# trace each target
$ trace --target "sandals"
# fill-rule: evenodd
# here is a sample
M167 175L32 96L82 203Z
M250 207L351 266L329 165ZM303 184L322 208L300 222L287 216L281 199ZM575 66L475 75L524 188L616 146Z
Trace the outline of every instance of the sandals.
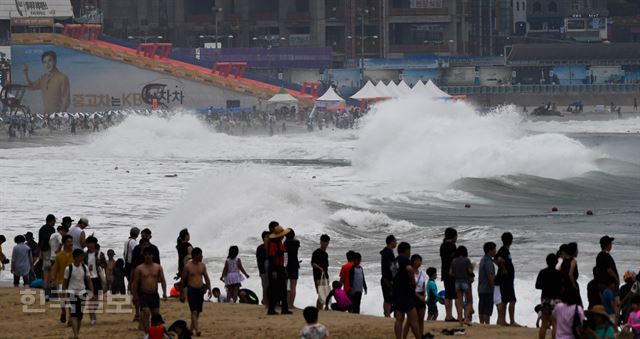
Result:
M465 329L461 328L458 328L454 329L443 329L441 333L444 335L450 336L453 335L466 335L466 333Z

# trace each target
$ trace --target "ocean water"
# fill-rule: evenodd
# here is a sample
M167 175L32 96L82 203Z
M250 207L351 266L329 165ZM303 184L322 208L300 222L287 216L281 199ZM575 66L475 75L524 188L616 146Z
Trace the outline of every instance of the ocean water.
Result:
M463 102L426 101L420 97L390 100L375 107L358 130L330 130L275 136L236 137L213 132L192 116L179 114L170 119L131 116L118 126L93 135L55 139L55 146L19 147L6 142L0 144L0 232L10 239L3 249L10 253L12 236L28 231L37 232L47 213L89 218L91 226L86 231L97 235L104 251L112 247L120 257L130 226L149 227L153 232L152 242L159 247L169 282L177 268L175 243L179 229L189 227L192 245L202 247L214 286L222 287L218 280L229 246L238 244L244 264L251 276L243 285L261 293L254 255L261 233L272 219L295 229L302 243L300 257L302 261L296 306L300 308L316 303L309 260L321 234L330 234L330 276L336 277L345 253L351 249L361 252L369 289L362 306L364 314L382 315L378 254L388 233L412 244L412 252L422 254L425 267L440 267L438 252L444 229L452 226L459 230L459 245L467 245L473 263L480 261L484 241L498 241L503 231L511 231L516 238L511 249L516 270L517 322L535 326L534 308L540 296L534 288L536 273L544 267L544 257L564 242L577 241L580 247L579 265L581 285L586 286L599 249L598 240L604 233L616 237L613 253L620 271L640 267L640 118L605 121L529 122L520 117L512 107L503 107L487 115L477 115L474 108ZM9 272L2 272L1 279L9 280ZM594 210L594 216L585 216L585 210ZM551 207L558 207L560 212L550 213Z

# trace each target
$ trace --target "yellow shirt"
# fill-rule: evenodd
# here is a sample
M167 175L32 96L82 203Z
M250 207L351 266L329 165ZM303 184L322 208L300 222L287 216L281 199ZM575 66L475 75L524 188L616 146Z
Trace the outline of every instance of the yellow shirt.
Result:
M45 73L37 80L31 84L31 89L39 89L42 93L44 113L67 112L70 105L70 86L68 77L56 69L51 72Z
M64 283L64 274L66 267L73 263L72 251L67 252L63 250L57 253L55 261L51 271L51 280L59 285Z

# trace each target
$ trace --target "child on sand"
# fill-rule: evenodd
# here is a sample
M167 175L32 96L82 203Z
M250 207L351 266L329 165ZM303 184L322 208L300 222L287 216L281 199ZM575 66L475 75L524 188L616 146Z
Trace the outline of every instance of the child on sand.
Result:
M239 250L237 246L230 246L228 256L220 280L224 282L227 289L228 301L235 303L237 302L239 289L244 278L242 274L248 278L250 277L243 268L241 260L238 258Z
M221 292L219 288L215 287L214 289L213 287L212 294L213 296L218 303L225 303L229 302L227 296L223 294L221 294Z
M351 300L348 297L346 292L341 288L342 286L339 281L334 281L332 284L333 289L331 291L328 295L325 302L325 310L329 310L329 305L331 305L331 309L335 311L340 311L344 312L346 311L350 311L352 304ZM335 303L330 303L332 296L336 301Z
M363 293L366 294L367 292L367 286L365 278L364 271L361 265L362 258L360 253L353 253L353 260L351 269L349 271L349 280L350 286L348 294L352 303L351 313L360 314L360 306Z
M323 325L318 323L318 308L311 306L304 308L303 315L307 324L305 327L303 327L299 334L300 339L331 339L328 329Z
M107 259L105 272L107 285L105 290L110 291L113 284L114 274L114 270L116 262L117 261L113 258L115 257L115 253L113 249L109 249L107 252L108 259Z
M426 273L429 278L427 285L427 320L433 321L437 320L438 316L438 309L437 304L442 298L438 296L438 291L436 282L437 276L437 269L433 267L429 267L426 271Z
M164 322L162 316L159 314L154 314L151 318L151 325L147 333L143 339L172 339L172 338L164 326Z
M125 265L125 261L121 258L116 261L113 270L113 277L112 284L110 288L112 294L119 294L123 295L126 294L125 281L124 281L126 274Z
M631 300L631 307L627 321L624 326L624 330L629 329L632 331L634 339L640 339L640 296L634 296Z

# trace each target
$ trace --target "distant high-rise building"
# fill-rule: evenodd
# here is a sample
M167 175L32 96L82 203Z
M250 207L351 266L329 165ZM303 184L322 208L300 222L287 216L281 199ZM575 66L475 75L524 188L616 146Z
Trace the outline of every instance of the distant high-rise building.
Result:
M472 6L477 0L227 0L150 0L144 1L112 0L103 2L105 33L124 38L131 36L160 36L177 46L188 47L203 46L205 42L224 47L331 47L336 60L361 57L386 57L410 54L476 54L470 42Z

